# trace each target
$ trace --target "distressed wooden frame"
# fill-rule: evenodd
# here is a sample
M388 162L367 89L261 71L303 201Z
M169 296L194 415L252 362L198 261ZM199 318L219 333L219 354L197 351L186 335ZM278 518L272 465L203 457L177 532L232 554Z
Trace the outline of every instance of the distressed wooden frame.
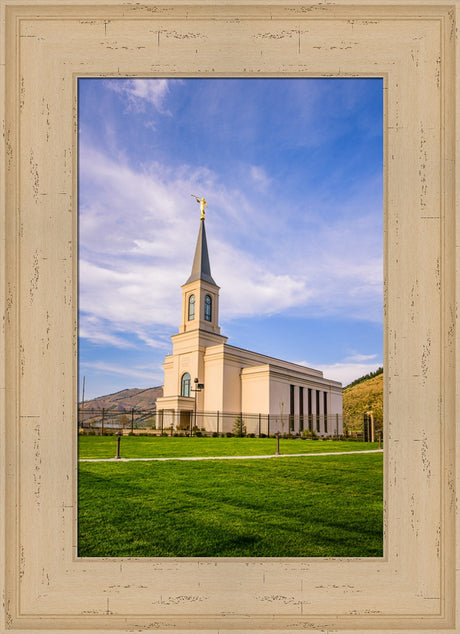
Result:
M170 631L300 631L459 632L456 584L458 572L455 464L460 457L456 444L456 285L455 160L458 144L456 133L456 14L459 2L354 0L353 4L262 0L241 0L237 2L151 1L140 4L112 0L92 5L76 0L60 2L0 0L2 33L1 67L3 136L1 169L3 259L5 275L2 279L3 326L1 479L2 631ZM211 76L383 76L385 93L385 555L376 559L80 559L76 557L77 252L76 85L77 76L190 76L202 73Z

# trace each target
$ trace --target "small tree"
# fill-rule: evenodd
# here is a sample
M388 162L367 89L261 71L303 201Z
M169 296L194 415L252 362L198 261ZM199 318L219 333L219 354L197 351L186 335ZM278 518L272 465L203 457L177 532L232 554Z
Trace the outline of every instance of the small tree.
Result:
M233 426L233 434L237 437L242 437L246 435L246 427L241 416L238 416L235 420Z
M122 429L129 426L129 420L127 415L125 414L123 414L119 420L119 427L120 425Z

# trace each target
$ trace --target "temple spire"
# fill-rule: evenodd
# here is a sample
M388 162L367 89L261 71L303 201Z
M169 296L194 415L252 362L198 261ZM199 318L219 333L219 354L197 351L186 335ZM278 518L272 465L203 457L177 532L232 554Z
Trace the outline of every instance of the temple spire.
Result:
M186 284L199 280L205 281L214 285L216 284L211 275L205 228L205 222L203 217L200 221L200 227L196 245L195 253L192 268L191 275L185 283Z

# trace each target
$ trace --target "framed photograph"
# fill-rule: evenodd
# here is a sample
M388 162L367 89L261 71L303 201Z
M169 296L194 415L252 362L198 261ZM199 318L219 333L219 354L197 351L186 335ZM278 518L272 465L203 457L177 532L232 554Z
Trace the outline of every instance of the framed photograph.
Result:
M2 630L31 631L231 631L291 632L300 631L458 632L456 561L456 382L456 135L456 1L379 4L369 1L306 4L246 1L230 4L169 2L86 4L82 2L23 2L1 0L3 128L1 192L4 276L1 287L4 310L2 384L1 500L3 589ZM383 557L350 558L254 557L118 558L77 556L78 287L78 83L79 79L118 78L380 77L384 87L384 544Z

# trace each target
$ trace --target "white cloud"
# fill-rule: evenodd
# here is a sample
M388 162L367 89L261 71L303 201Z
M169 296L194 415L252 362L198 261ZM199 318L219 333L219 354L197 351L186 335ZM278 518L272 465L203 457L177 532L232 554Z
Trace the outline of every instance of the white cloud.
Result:
M262 166L252 165L249 169L249 173L254 183L258 188L262 190L266 190L270 184L271 180Z
M108 328L106 324L101 320L97 318L94 314L90 315L81 312L79 319L79 336L93 343L105 344L121 348L131 348L134 346L122 336L118 335L113 332L113 326Z
M341 382L344 387L356 379L376 370L383 365L377 362L369 363L349 362L345 361L327 365L321 365L302 361L298 364L311 368L313 367L322 371L325 378ZM371 357L375 357L377 355L371 355Z
M344 361L349 362L360 362L369 361L372 359L376 359L377 355L377 354L364 355L364 354L355 353L345 358Z
M98 362L85 361L81 363L81 370L89 369L98 371L106 374L119 375L123 377L130 377L136 379L140 379L151 382L152 380L157 382L163 380L162 374L158 374L158 366L142 366L136 367L131 364L116 364L104 362Z
M139 112L144 112L146 104L150 104L159 112L163 114L170 114L168 110L163 107L169 92L171 80L165 79L119 79L115 80L111 79L106 82L106 86L113 91L123 95L128 104L128 107Z

